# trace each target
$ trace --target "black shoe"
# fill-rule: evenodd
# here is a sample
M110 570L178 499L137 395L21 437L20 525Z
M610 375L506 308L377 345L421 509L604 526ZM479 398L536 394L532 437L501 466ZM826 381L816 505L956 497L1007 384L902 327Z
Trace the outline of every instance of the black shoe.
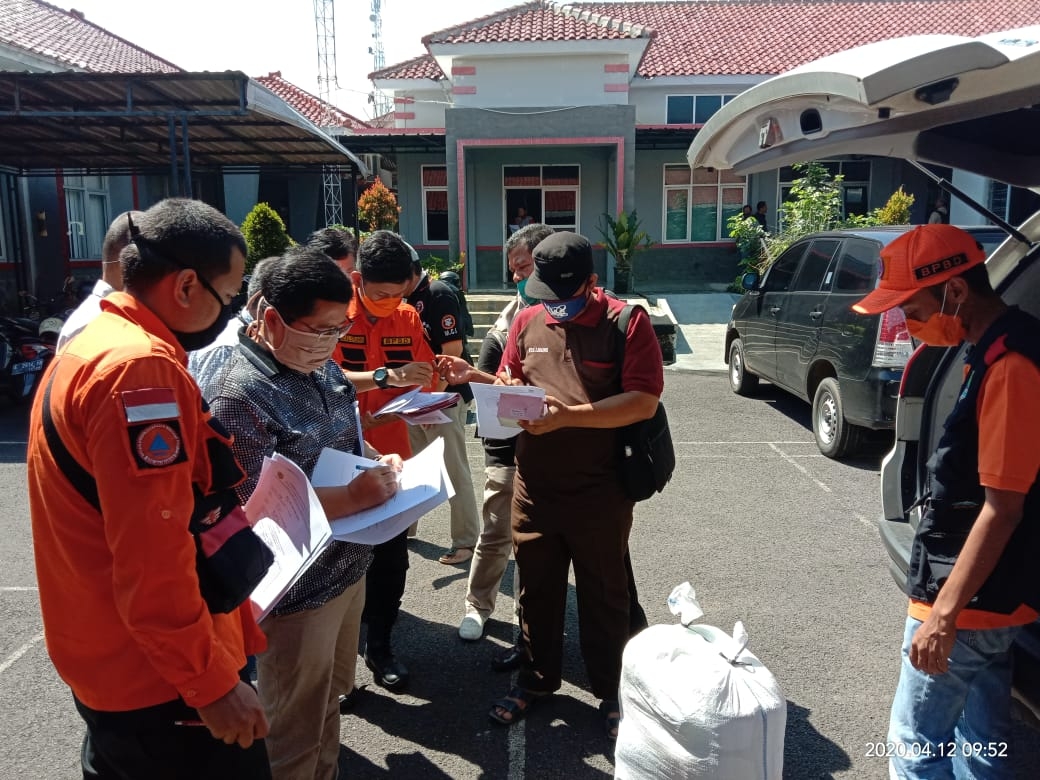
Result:
M357 705L360 695L361 687L355 686L353 690L348 695L340 695L338 700L339 710L342 715L348 714L354 710Z
M517 669L521 664L524 652L523 648L517 645L513 645L493 655L491 661L491 666L494 672L508 672Z
M407 685L410 675L406 667L392 655L370 657L367 653L364 657L365 666L373 673L375 683L391 691L400 691Z

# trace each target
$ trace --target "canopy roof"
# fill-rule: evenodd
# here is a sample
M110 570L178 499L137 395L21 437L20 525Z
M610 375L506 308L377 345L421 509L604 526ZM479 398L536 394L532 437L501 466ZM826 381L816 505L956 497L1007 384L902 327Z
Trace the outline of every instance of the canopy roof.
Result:
M302 116L279 97L241 72L230 71L221 73L172 73L126 74L70 72L60 73L0 73L0 165L25 173L67 168L102 170L111 173L168 170L179 165L190 171L312 168L323 165L354 165L367 175L367 168L354 154Z

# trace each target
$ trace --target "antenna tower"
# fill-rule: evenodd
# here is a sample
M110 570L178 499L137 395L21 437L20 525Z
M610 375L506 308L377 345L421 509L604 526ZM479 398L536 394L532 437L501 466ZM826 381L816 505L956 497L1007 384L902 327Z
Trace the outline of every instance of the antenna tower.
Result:
M371 0L371 11L369 19L372 23L372 45L369 50L373 57L373 70L378 71L385 68L385 59L382 41L381 9L383 4L383 0ZM389 113L392 107L388 96L380 90L374 90L372 99L375 116L380 117Z
M318 67L318 96L324 109L319 125L327 133L335 123L332 113L330 100L333 86L338 87L335 34L334 0L314 0L314 9L317 37ZM324 165L322 169L326 226L343 223L343 212L340 167L335 165Z

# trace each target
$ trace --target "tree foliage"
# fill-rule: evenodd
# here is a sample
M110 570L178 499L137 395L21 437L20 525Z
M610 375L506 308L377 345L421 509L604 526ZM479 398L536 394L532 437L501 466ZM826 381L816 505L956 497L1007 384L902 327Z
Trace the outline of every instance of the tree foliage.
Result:
M255 205L247 215L241 227L248 248L246 268L246 273L250 273L257 262L266 257L280 255L295 243L288 234L283 220L269 204L263 202Z
M383 185L382 180L376 179L374 183L363 192L358 202L358 216L368 224L370 230L396 230L400 210L395 195Z

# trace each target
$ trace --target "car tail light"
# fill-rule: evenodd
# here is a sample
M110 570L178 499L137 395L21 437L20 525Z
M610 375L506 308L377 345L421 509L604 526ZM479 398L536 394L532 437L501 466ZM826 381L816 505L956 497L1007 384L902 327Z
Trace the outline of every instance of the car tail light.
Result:
M897 307L884 312L881 317L872 363L876 367L900 368L905 365L913 351L913 347L903 311Z

